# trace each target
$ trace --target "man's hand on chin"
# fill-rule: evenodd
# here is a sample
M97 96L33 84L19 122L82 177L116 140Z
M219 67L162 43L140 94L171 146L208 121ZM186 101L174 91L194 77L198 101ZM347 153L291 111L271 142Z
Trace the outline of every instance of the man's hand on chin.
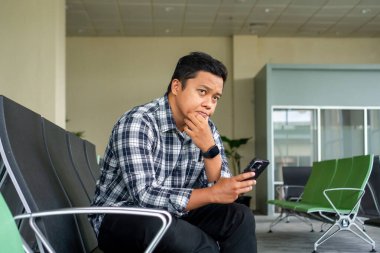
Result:
M194 113L189 113L185 119L184 118L185 125L184 130L190 137L197 147L201 149L202 152L206 152L211 147L216 144L215 143L211 130L208 123L208 115L203 113L193 112Z

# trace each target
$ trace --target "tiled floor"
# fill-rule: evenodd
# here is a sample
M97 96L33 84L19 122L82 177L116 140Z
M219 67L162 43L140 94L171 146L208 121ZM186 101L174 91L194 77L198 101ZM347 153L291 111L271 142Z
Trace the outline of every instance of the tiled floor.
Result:
M317 241L322 234L320 231L322 222L312 221L315 232L310 232L310 227L294 218L291 218L289 223L281 223L274 227L272 233L268 233L270 223L277 217L275 217L256 215L256 230L258 245L258 253L277 253L281 252L302 253L311 253L314 248L314 242ZM359 253L371 252L372 246L368 244L348 231L344 231L338 233L333 237L318 248L318 253L347 253L352 252ZM380 227L365 226L368 234L375 242L378 247L376 251L380 252ZM328 225L324 226L325 230L330 226Z

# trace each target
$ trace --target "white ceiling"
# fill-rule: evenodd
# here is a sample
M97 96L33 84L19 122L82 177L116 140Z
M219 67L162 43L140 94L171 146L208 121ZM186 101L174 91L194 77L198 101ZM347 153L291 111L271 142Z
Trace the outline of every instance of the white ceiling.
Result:
M276 36L294 37L298 36L309 37L380 37L380 0L66 0L66 12L67 36L208 36L257 35L261 37Z

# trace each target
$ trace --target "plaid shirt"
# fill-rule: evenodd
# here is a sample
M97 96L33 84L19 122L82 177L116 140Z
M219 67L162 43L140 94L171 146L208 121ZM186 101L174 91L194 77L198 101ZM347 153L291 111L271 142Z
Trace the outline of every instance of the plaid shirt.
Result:
M144 105L136 107L124 114L118 121L114 127L106 150L100 178L97 183L93 206L140 207L163 209L179 217L186 214L185 210L193 188L204 188L210 185L207 180L203 158L200 150L184 132L180 132L176 127L168 101L167 95ZM209 123L214 139L222 154L222 162L221 177L231 177L220 136L213 123L209 119ZM92 215L90 219L97 234L104 215Z

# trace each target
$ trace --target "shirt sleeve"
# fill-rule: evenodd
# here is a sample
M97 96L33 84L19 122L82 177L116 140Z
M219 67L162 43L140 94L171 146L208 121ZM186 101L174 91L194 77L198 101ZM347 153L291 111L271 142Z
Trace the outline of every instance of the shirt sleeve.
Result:
M119 164L124 181L129 194L133 199L133 203L141 207L164 209L175 215L180 216L187 212L185 210L193 189L164 187L162 184L164 179L156 177L154 162L152 151L154 146L154 142L158 137L152 126L147 119L134 117L127 117L124 122L118 125L113 132L113 149Z

